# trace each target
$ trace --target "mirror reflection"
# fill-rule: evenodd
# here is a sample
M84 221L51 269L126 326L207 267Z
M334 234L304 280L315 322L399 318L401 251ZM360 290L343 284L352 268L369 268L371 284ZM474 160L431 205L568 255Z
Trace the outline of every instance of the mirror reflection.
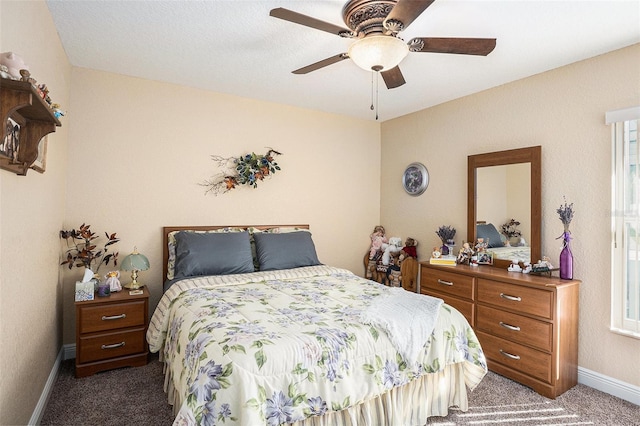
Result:
M483 167L476 169L476 230L477 238L484 238L495 258L509 260L517 259L523 262L531 261L531 251L530 247L531 235L531 163L526 163Z

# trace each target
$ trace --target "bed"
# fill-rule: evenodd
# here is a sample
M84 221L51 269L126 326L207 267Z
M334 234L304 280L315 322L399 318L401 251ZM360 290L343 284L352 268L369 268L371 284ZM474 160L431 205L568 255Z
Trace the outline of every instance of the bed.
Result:
M292 226L226 227L164 227L163 231L166 289L151 319L147 339L151 352L157 352L165 365L165 391L176 415L174 425L217 424L261 425L424 425L429 416L446 416L451 405L467 410L467 390L475 388L487 372L486 360L474 332L460 313L440 300L390 287L357 276L350 271L321 264L317 259L308 225ZM202 258L211 249L211 255Z
M488 245L487 250L493 253L494 258L509 260L516 260L522 262L531 262L531 248L525 245L519 246L509 246L505 245L505 239L500 234L492 223L488 223L485 221L478 221L476 224L476 238L482 238Z

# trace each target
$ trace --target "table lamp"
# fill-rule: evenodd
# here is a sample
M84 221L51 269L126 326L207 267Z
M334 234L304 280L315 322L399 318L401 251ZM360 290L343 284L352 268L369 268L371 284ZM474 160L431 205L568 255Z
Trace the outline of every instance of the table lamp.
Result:
M132 282L128 284L124 285L124 287L132 290L138 289L144 286L144 284L142 284L137 281L138 273L140 271L148 270L150 266L149 262L146 256L139 254L136 247L134 247L134 251L129 255L125 257L121 264L120 270L123 270L132 272L131 276Z

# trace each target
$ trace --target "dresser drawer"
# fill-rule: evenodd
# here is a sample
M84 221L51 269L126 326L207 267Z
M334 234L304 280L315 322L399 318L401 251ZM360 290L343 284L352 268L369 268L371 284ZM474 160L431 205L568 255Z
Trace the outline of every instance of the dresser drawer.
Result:
M506 366L547 383L551 383L552 375L551 365L552 359L551 354L535 350L485 333L478 330L476 333L486 357L490 360Z
M81 306L78 310L79 317L75 320L79 322L80 329L79 330L80 334L138 326L144 326L146 317L145 306L145 300L141 299L123 303L115 303L96 306Z
M552 348L552 324L547 322L541 321L481 305L477 305L477 315L476 328L496 336L501 337L514 342L534 347L541 350L551 352Z
M543 289L539 289L483 279L478 279L478 302L506 308L516 311L549 319L553 319L553 305L554 301L553 292Z
M439 270L423 268L421 276L421 289L432 290L437 292L444 293L470 300L473 300L473 289L474 277Z
M145 334L144 327L138 329L123 331L125 332L106 333L95 335L85 336L81 336L79 340L78 357L77 362L84 363L144 352L146 351L145 344Z
M448 296L443 294L431 293L426 293L422 292L423 294L427 294L430 296L440 298L448 305L449 305L457 310L462 314L472 327L474 326L474 304L470 302L457 298Z

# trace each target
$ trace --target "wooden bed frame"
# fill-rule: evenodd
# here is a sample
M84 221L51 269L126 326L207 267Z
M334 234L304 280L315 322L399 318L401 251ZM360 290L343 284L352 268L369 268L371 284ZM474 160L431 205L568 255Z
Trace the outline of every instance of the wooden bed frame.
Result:
M176 231L194 230L197 231L208 231L226 228L255 228L260 230L264 230L272 228L284 227L288 228L297 227L295 228L309 229L309 224L298 224L296 225L239 225L235 226L228 225L196 226L167 226L162 228L163 254L163 273L162 277L163 283L166 279L169 256L168 251L168 237L169 233Z

